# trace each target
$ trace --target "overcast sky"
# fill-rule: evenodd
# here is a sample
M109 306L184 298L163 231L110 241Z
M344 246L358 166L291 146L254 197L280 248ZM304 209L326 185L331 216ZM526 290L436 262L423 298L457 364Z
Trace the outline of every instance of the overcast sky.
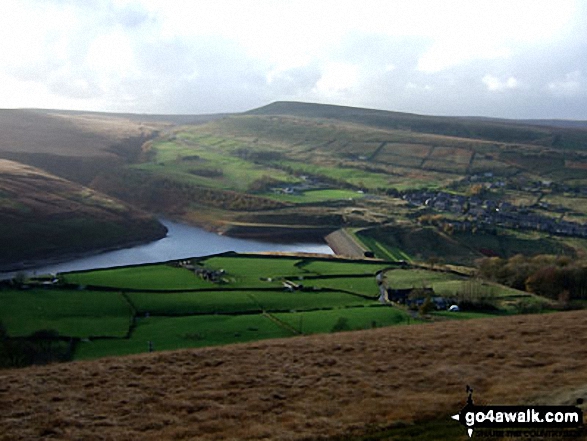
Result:
M334 0L136 0L0 0L0 108L32 107L146 113L210 113L243 111L279 100L306 101L440 115L474 115L513 118L558 118L587 119L587 0Z

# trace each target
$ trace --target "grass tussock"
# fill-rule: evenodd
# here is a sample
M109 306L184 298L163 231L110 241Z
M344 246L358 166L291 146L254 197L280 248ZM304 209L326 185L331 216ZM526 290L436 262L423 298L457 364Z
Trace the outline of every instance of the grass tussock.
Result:
M466 398L465 384L474 387L476 404L571 404L585 395L587 371L584 361L587 354L587 311L509 317L462 322L448 322L268 341L221 347L158 353L120 358L0 371L0 440L37 439L67 439L160 440L164 439L231 440L260 440L363 439L365 433L379 430L393 435L394 428L421 422L434 427L429 421L442 421L463 406Z

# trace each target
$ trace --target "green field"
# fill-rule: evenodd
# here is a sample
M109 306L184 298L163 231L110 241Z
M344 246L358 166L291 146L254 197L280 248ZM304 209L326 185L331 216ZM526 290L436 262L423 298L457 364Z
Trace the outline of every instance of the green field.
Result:
M216 291L212 292L202 291L187 293L132 293L128 295L129 300L140 314L161 315L216 314L232 314L271 311L278 311L326 309L336 307L345 307L372 304L372 301L341 292L321 291L308 292L300 291L291 292L277 291Z
M23 291L0 291L0 321L4 324L10 336L28 336L39 330L56 330L61 336L84 338L96 336L105 337L123 337L128 333L133 314L130 306L119 293L110 292L70 291L60 290L35 289Z
M145 265L60 274L60 281L68 284L44 289L0 290L0 319L10 337L27 337L41 330L56 330L61 337L75 339L74 359L81 359L146 352L150 341L155 350L162 350L235 343L262 339L405 324L414 321L403 306L380 305L376 274L384 269L386 286L396 289L432 287L437 295L450 298L459 293L483 291L489 293L500 302L511 302L510 306L499 307L504 311L513 311L517 301L538 301L535 296L498 285L479 282L448 272L414 268L404 268L392 262L295 257L228 254L193 259L192 264L208 270L223 270L224 283L205 282L199 275L174 263ZM472 318L485 316L462 314L456 317L437 314L438 318ZM88 290L87 286L96 286L96 291Z
M349 262L341 261L337 262L334 260L316 260L308 259L300 267L309 272L321 275L358 275L362 274L367 275L375 275L378 271L389 267L389 264L384 262Z
M276 259L261 257L249 257L245 259L238 257L221 257L213 257L200 261L206 268L226 271L226 276L231 286L246 287L260 287L267 288L273 286L281 286L280 278L287 277L300 277L308 273L297 266L302 260L295 258L282 258Z
M364 307L377 305L378 288L375 279L375 272L386 267L385 263L306 258L274 257L229 254L192 259L192 265L209 270L223 270L223 284L206 281L192 270L179 267L176 263L144 265L59 274L61 287L48 287L44 289L0 290L0 320L11 337L29 336L40 330L56 330L62 338L76 338L75 359L145 352L150 340L156 350L205 346L295 335L300 334L291 325L276 318L275 314L325 313L325 323L331 323L333 310L348 317L353 328L361 328L374 321L382 325L395 323L394 319L385 318L379 309ZM291 280L293 290L286 290L282 284ZM88 290L88 286L95 286L99 291ZM314 330L315 324L308 332L324 332ZM320 321L313 318L307 322Z
M380 241L368 234L361 234L361 232L356 232L355 237L374 253L377 258L393 261L400 261L402 260L407 262L411 261L410 256L396 246L391 246Z
M423 269L398 269L385 272L385 278L387 286L397 289L418 288L432 288L436 295L448 298L454 297L460 294L469 293L473 292L490 296L500 301L523 298L534 301L536 297L529 293L521 291L501 285L469 278L446 272L425 270Z
M307 287L338 289L350 292L369 297L379 297L379 289L374 277L369 276L367 277L347 277L327 278L305 279L303 284Z
M327 309L367 305L373 304L373 301L341 292L323 292L319 291L311 292L298 292L282 292L278 293L268 292L257 292L251 293L252 298L266 311L300 311L318 309Z
M465 320L483 318L490 318L502 315L504 315L503 313L497 314L496 313L472 312L458 311L460 312L438 311L434 311L430 313L432 317L441 317L446 319L455 320Z
M192 272L185 269L162 264L163 265L151 265L81 272L69 273L64 276L65 281L73 284L110 287L116 288L147 289L160 289L164 290L179 289L203 289L216 287L215 284L206 281L197 276Z
M230 143L208 137L202 137L188 143L186 142L187 134L179 133L176 141L163 141L155 143L152 148L152 162L132 166L136 169L141 170L161 176L196 185L221 189L237 190L248 189L253 182L266 176L270 176L278 181L288 183L294 183L300 180L279 169L273 169L256 164L252 161L230 154L234 149Z
M297 330L304 334L325 333L332 332L336 324L341 322L341 318L345 325L342 330L355 330L403 324L408 324L410 316L404 310L386 306L340 309L325 311L318 311L298 313L279 313L273 315L279 320L287 324Z
M436 283L458 282L465 279L449 273L437 271L433 271L418 269L395 269L397 270L387 271L385 276L388 286L397 289L432 287L436 290Z
M200 291L202 292L174 293L132 293L128 294L128 298L139 314L143 315L147 314L154 315L177 315L229 313L240 313L261 312L262 308L257 304L248 292Z
M287 337L294 335L292 332L278 325L264 315L256 314L254 315L238 315L234 316L222 315L191 316L174 318L160 317L153 317L138 319L137 325L129 339L105 340L95 340L80 343L75 355L76 359L86 359L107 356L139 353L148 351L148 342L152 342L153 349L157 351L245 342L263 339Z

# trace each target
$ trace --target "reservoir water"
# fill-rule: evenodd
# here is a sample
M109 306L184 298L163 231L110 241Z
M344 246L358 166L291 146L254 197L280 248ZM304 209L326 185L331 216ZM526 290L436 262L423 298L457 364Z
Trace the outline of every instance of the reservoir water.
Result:
M167 227L168 233L166 237L150 243L129 248L117 250L79 258L73 260L25 270L30 274L44 274L138 264L159 262L220 253L228 251L244 252L291 251L332 254L332 251L328 245L312 243L287 244L271 243L245 239L232 238L205 231L203 229L182 224L163 219L159 220ZM0 273L0 278L10 277L15 273Z

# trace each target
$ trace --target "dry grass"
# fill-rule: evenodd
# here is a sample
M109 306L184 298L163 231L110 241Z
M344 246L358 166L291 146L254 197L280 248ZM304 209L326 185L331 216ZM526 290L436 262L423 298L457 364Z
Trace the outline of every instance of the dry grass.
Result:
M147 241L162 237L166 231L151 216L109 196L58 177L40 169L8 160L0 159L0 264L4 269L20 267L18 263L24 260L34 261L103 248L114 248L118 246Z
M587 170L587 162L581 162L577 161L565 160L565 167L570 169L574 169Z
M160 123L144 123L126 118L122 116L103 114L64 114L59 112L24 110L1 110L0 118L0 153L9 152L45 154L79 157L91 157L109 155L108 148L129 138L151 136L156 130L165 126Z
M462 322L450 322L279 340L196 350L189 350L4 371L0 371L0 440L44 439L125 440L197 439L204 440L314 439L345 433L359 433L369 426L388 426L400 420L409 422L427 417L446 418L464 405L466 383L474 387L476 403L515 404L574 404L576 398L585 394L587 382L587 311L545 315L523 316Z

